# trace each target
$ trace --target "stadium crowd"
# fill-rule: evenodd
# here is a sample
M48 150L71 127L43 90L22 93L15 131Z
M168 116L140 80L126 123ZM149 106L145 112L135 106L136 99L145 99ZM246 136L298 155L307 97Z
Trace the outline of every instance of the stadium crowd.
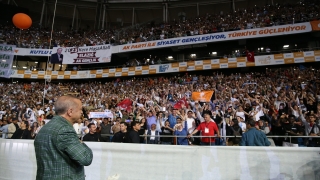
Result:
M218 145L241 145L240 135L247 132L247 124L253 121L250 125L267 135L282 136L268 139L277 146L287 145L294 146L319 146L319 138L288 138L284 136L319 136L320 125L319 121L320 115L320 105L319 70L311 67L307 68L292 68L280 68L268 69L264 72L258 72L226 75L222 73L214 72L211 76L206 76L197 74L191 75L187 73L178 76L162 77L134 77L130 79L123 79L119 78L111 82L103 83L97 81L88 83L77 84L72 82L66 83L0 83L1 96L0 107L0 129L2 133L2 138L25 139L34 139L41 128L55 116L54 103L58 96L69 94L77 97L83 102L83 118L73 125L78 135L84 141L123 142L160 144L197 145L206 140L191 136L190 134L199 135L217 135L209 142ZM207 101L199 101L191 97L194 92L214 91L213 96ZM211 122L217 128L214 133L200 128L203 121ZM160 137L160 135L177 135L178 139L171 137ZM102 118L94 116L103 114ZM138 136L148 134L148 137ZM225 138L226 135L233 138Z
M80 46L87 46L107 44L111 44L116 45L163 39L214 33L226 31L234 31L238 30L280 25L311 21L319 18L319 5L317 0L301 0L294 4L284 4L266 5L262 7L253 7L246 9L240 9L233 12L221 13L208 13L203 16L194 18L179 20L174 20L171 22L154 25L149 25L133 28L118 29L114 27L104 30L96 30L84 29L63 31L59 30L54 30L52 35L52 45L50 46L50 40L51 30L48 28L41 29L37 27L31 27L30 29L21 31L15 28L11 25L0 25L0 40L4 43L17 45L18 47L46 49L55 46L67 47Z

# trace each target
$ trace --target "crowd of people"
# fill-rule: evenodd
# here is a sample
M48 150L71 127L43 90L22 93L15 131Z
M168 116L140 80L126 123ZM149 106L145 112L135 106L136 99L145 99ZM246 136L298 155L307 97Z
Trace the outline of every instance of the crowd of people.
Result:
M26 30L19 30L8 24L4 25L0 25L0 38L3 43L14 44L20 47L31 48L49 48L53 46L67 47L80 46L87 46L107 44L126 44L147 41L197 35L214 33L218 32L231 31L289 24L302 22L306 22L319 19L319 5L317 0L300 0L294 4L284 4L266 5L262 7L253 7L246 9L241 9L231 12L215 12L217 13L210 12L203 16L186 19L174 20L167 23L155 24L132 28L118 29L115 27L104 30L96 30L84 29L63 31L59 30L54 30L52 36L52 43L50 47L51 28L44 28L32 27Z
M256 139L250 139L249 133L262 133L266 135L280 136L261 140L252 144L283 146L281 145L298 146L319 146L320 138L290 138L286 136L320 136L320 122L320 89L319 70L311 67L296 68L292 67L286 69L277 67L263 72L224 74L213 71L212 75L206 76L199 74L191 75L187 73L168 77L159 76L153 77L134 77L130 79L123 79L119 78L111 82L102 83L97 81L88 83L50 83L46 84L38 82L28 83L0 83L1 96L0 107L0 129L2 133L2 138L23 139L34 139L43 126L55 116L54 104L58 97L64 95L72 95L81 100L83 108L83 117L73 125L76 132L83 141L119 142L128 143L168 144L189 145L250 145ZM191 97L194 92L214 91L211 99L207 101L201 101ZM203 135L202 139L196 136Z

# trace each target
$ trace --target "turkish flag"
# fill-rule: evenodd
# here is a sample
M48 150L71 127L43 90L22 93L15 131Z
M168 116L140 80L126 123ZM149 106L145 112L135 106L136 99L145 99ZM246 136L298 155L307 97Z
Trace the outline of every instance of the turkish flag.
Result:
M119 103L118 104L117 106L128 111L130 111L132 107L132 101L128 98L126 99L125 99Z
M253 50L252 52L247 51L246 54L248 63L249 62L255 62L254 54Z
M174 106L175 109L181 109L183 104L186 108L187 104L187 102L185 97L183 98L181 98Z

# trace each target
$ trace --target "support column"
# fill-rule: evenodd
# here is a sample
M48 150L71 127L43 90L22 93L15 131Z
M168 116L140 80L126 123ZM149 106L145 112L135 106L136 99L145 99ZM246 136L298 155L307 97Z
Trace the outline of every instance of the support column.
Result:
M167 24L168 20L168 3L165 3L166 9L165 7L166 13L165 21Z
M77 11L76 14L76 30L80 29L79 28L79 11Z
M232 7L233 13L236 9L235 6L235 2L236 1L232 0Z
M48 19L48 8L49 7L45 6L45 21L44 26L47 27Z
M132 26L134 26L135 22L135 8L133 7L132 21Z
M108 25L107 27L108 21L108 16L107 12L108 6L106 6L106 10L105 23L105 28L108 29Z
M101 16L102 10L101 12L102 8L102 4L101 0L97 0L96 12L94 25L94 29L100 29Z
M48 68L48 61L46 61L45 64L45 68L44 68L46 72Z
M103 31L105 23L105 18L106 6L107 5L103 4L103 10L102 21L101 28Z
M43 0L42 11L41 11L40 24L39 22L40 28L42 27L43 17L45 9L46 1L47 0Z
M74 29L74 24L76 13L76 8L77 10L76 5L74 5L74 9L72 23L72 29Z
M197 15L199 18L199 3L197 3Z
M164 3L163 5L163 22L165 22L166 16L166 7Z
M8 0L8 4L10 4L10 0Z

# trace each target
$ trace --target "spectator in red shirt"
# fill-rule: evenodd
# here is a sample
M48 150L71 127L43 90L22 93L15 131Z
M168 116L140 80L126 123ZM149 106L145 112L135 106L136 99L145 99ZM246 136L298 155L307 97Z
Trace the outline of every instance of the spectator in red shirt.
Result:
M192 133L188 135L189 139L193 134L195 134L199 131L201 131L201 135L204 136L214 136L215 134L215 132L220 139L220 133L217 126L215 122L211 119L209 114L205 114L204 116L204 120L206 120L200 124ZM214 146L215 142L215 137L202 137L201 140L201 145L208 146Z

